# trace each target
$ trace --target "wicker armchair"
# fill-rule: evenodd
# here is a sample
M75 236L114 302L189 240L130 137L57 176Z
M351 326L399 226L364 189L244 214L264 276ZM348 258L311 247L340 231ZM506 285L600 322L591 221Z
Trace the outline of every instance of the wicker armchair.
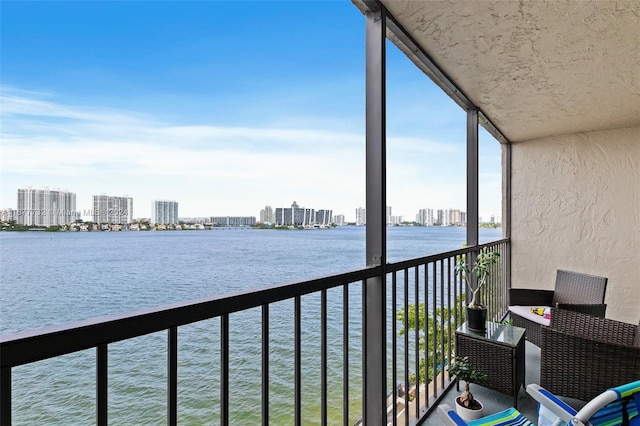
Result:
M608 388L617 386L640 379L640 326L566 310L551 308L551 324L542 328L540 385L554 394L586 401L590 400Z
M510 304L509 308L511 317L515 326L525 328L527 340L540 347L541 339L541 326L550 323L538 317L525 316L530 307L553 307L585 313L599 317L604 317L606 308L604 301L608 278L558 269L554 290L520 289L513 288L509 290Z

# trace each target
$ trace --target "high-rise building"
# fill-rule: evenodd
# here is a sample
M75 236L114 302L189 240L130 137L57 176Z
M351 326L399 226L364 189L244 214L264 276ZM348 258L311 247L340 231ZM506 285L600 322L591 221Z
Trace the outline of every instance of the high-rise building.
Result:
M22 188L17 190L17 199L16 222L20 224L27 225L45 226L62 225L73 223L78 217L78 213L76 209L76 194L70 192L58 190Z
M315 213L314 209L310 209L299 206L295 200L290 208L276 208L275 217L275 224L279 226L310 226L314 224L315 218Z
M291 208L276 208L275 213L275 224L278 226L291 226L293 221L292 218Z
M155 224L165 225L170 224L178 224L178 201L162 200L157 200L152 202L152 223Z
M393 225L393 226L402 224L403 220L403 216L393 216L393 215L389 217L390 222L386 224L389 225Z
M6 208L4 209L0 209L0 222L6 222L15 221L17 216L16 215L16 210L15 210L11 208Z
M438 210L438 214L437 223L443 226L462 226L466 224L466 213L458 209L446 209L444 210Z
M357 226L361 226L366 225L366 209L361 207L357 208L356 209L356 224Z
M459 226L463 225L462 214L462 212L458 209L450 209L450 223L448 223L452 226Z
M322 209L321 210L317 210L315 213L315 224L321 226L329 226L331 225L333 221L333 217L332 210L328 210Z
M339 214L334 216L334 223L339 226L342 226L346 224L345 215Z
M235 217L227 216L215 217L215 216L210 218L210 222L214 225L219 226L235 227L250 226L254 226L256 223L256 217L252 216L244 217Z
M177 220L185 224L204 224L211 223L211 217L181 217Z
M92 213L94 223L105 224L131 224L133 220L133 201L132 197L124 196L110 196L102 194L102 195L93 195L93 209Z
M275 223L275 215L272 207L267 205L265 208L260 211L260 222L263 223Z
M392 207L390 206L386 206L386 224L389 225L393 225L392 211Z
M433 209L427 209L429 208L425 209L420 209L417 215L416 216L416 222L423 226L433 226L434 224L434 214Z

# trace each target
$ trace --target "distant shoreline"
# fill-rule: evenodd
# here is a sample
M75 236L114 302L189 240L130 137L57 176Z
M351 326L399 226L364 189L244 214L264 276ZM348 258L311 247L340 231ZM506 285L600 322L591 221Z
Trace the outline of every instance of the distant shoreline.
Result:
M214 226L192 227L185 225L166 226L161 228L132 229L120 227L119 229L103 228L105 229L90 229L68 228L64 226L38 227L18 225L12 227L1 226L0 232L45 232L74 233L78 232L83 233L118 232L161 232L184 231L204 231L227 230L281 230L285 231L312 230L324 230L340 228L364 228L364 225L347 225L323 227L281 226ZM463 228L467 226L434 226L412 225L393 225L386 228L452 228L456 229ZM479 229L502 229L501 224L480 224Z

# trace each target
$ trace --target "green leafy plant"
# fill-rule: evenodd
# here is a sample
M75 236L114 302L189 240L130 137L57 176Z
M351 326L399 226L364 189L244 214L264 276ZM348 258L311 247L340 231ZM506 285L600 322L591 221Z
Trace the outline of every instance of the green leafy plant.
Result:
M428 360L421 356L418 367L419 377L416 377L416 373L412 373L409 378L411 384L429 382L433 376L433 365L442 365L443 359L447 354L451 353L453 343L450 339L457 325L464 321L464 311L451 308L438 308L433 312L427 313L424 302L417 305L410 304L407 312L403 309L396 314L396 320L402 325L398 335L402 336L409 331L419 330L419 343L420 353L424 354L426 350L426 335L430 340L428 344L432 344L435 337L435 354L433 350L428 350ZM463 300L464 295L459 295L457 299L456 304ZM440 351L444 347L444 354Z
M470 383L481 384L485 383L488 379L487 375L475 369L468 357L457 356L453 364L448 369L449 376L455 376L459 381L461 380L465 382L465 389L457 399L459 404L466 408L474 410L480 409L481 405L474 398L470 391Z
M461 276L472 295L471 300L468 306L473 308L477 308L481 306L478 302L478 292L485 284L490 274L490 267L498 262L500 253L496 251L489 251L485 246L479 253L476 260L471 268L469 268L465 257L460 257L455 266L455 273ZM473 286L471 278L474 274L477 281Z

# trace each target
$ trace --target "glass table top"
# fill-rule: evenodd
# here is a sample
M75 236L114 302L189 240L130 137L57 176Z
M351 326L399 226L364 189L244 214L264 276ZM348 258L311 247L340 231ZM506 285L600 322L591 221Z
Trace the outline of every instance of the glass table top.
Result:
M498 323L487 321L486 324L486 330L483 332L478 332L468 329L466 322L456 329L456 333L467 335L474 338L505 344L512 346L516 346L524 336L525 332L524 328Z

